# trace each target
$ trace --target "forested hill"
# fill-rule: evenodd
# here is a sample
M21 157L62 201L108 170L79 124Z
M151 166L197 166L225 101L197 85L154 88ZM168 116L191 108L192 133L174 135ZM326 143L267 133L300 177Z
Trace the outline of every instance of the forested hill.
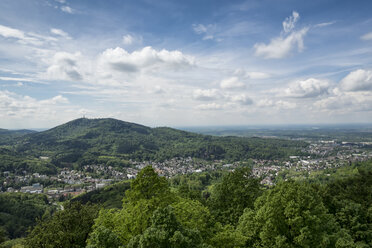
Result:
M23 136L27 134L34 133L36 133L36 131L23 129L21 130L15 130L1 129L0 127L0 145L6 144L10 142L15 138Z
M103 119L91 119L81 118L69 122L46 131L26 135L17 139L13 144L17 152L25 154L36 154L40 156L51 156L60 162L90 161L99 156L116 156L140 160L162 160L177 157L193 157L205 159L217 159L238 160L252 158L282 158L301 153L301 148L308 145L304 142L273 139L230 137L219 137L197 134L165 127L153 128L109 118Z

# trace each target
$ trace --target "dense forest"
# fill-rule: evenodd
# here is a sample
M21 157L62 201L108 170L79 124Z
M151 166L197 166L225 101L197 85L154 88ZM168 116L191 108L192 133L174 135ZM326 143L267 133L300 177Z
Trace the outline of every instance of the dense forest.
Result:
M23 129L21 130L13 130L1 129L0 127L0 145L8 144L8 143L12 142L14 138L17 138L23 136L27 134L36 133L36 131Z
M252 177L251 170L247 165L230 172L218 172L182 175L168 180L157 175L151 166L145 167L134 180L120 183L90 194L84 195L66 203L63 210L54 212L44 206L45 214L30 212L28 218L38 215L40 220L24 239L5 241L0 247L60 247L220 247L368 247L372 246L372 160L347 166L346 170L355 171L345 178L334 172L326 181L321 178L315 183L304 180L292 180L279 182L276 186L269 188L261 186L258 179ZM1 209L8 204L6 199L0 201ZM2 240L9 238L5 234L7 230L2 230ZM29 199L35 204L42 199Z

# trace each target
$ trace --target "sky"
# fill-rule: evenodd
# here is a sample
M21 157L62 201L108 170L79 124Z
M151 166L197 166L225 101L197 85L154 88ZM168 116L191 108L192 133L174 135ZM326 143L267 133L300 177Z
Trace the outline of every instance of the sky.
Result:
M201 0L139 0L133 1L115 0L0 0L0 128L14 129L23 128L49 128L80 117L97 118L109 117L150 126L191 126L303 124L372 123L372 1L314 0L310 1L294 0L221 1Z

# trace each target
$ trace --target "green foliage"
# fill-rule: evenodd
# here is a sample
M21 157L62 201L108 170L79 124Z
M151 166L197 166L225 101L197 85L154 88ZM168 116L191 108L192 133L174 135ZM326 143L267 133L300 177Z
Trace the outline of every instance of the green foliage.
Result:
M8 241L8 234L4 227L2 226L0 226L0 244L6 241L7 239Z
M175 196L171 193L166 179L157 175L151 166L149 166L142 169L131 183L131 188L125 192L125 196L123 200L123 207L120 211L106 210L101 211L95 223L91 237L87 243L92 247L106 247L107 243L113 239L112 237L117 237L122 245L126 245L134 237L143 233L151 224L151 217L158 208L163 208L171 204L176 200ZM99 238L101 237L110 237L108 238ZM102 226L105 228L100 228Z
M30 194L18 193L4 193L0 195L0 232L0 236L3 236L3 239L13 239L25 236L26 232L28 228L34 226L36 218L41 218L46 211L51 211L55 208L49 204L47 199L45 195Z
M29 155L27 156L16 152L10 149L6 148L0 148L0 173L7 171L16 174L23 174L23 171L26 171L34 173L36 172L44 174L55 174L57 171L56 167L48 161L44 161L34 156Z
M78 202L76 203L71 203L66 205L64 210L59 211L49 218L43 220L38 223L26 239L26 246L32 248L51 248L56 247L65 248L72 248L85 247L86 241L91 230L91 228L98 213L98 207L90 204L84 205Z
M336 180L327 185L323 189L323 197L325 204L329 210L336 218L341 227L348 230L353 239L357 243L360 245L372 246L372 161L360 164L357 170L357 174Z
M181 175L178 175L169 179L171 187L175 188L178 195L181 197L199 201L205 204L206 200L209 196L208 187L215 183L219 181L224 174L226 174L226 171L211 171L209 172L197 173Z
M253 208L254 201L261 193L259 179L253 178L250 167L241 167L223 177L221 182L216 184L213 189L208 202L212 213L216 220L224 224L236 225L245 208Z
M0 127L0 145L2 145L7 144L11 142L15 139L23 136L27 134L36 133L36 131L30 130L24 130L26 129L20 130L13 130L1 129Z
M0 243L0 248L24 248L25 240L24 238L16 238L18 239L14 239L6 241L2 243Z
M215 222L210 213L209 209L205 206L204 206L199 202L194 200L179 198L176 202L172 204L174 214L176 215L178 221L185 227L191 229L197 229L200 233L204 240L210 239L212 235L211 231L214 226Z
M295 169L285 170L281 171L275 179L276 182L284 181L287 180L304 181L311 184L331 184L336 181L339 180L349 179L359 174L359 170L363 170L367 171L371 170L372 166L371 161L367 161L362 163L356 162L358 163L346 163L340 167L321 169L323 170L315 170L310 172L306 171L296 171Z
M173 211L172 207L167 207L165 208L156 210L153 215L151 221L152 222L151 226L144 231L143 234L133 237L128 244L127 248L163 248L167 247L178 248L194 248L201 247L202 243L202 240L199 234L196 230L186 228L181 225L178 221Z
M135 179L131 182L131 188L125 193L126 197L124 200L130 202L134 202L142 199L146 200L150 200L158 198L161 200L171 197L170 191L167 180L163 177L159 177L151 166L147 166L140 171Z
M335 240L335 236L338 230L333 216L328 214L320 196L311 186L305 184L293 182L285 182L278 185L274 188L265 192L255 203L255 209L246 209L239 222L238 229L243 235L247 237L247 246L257 247L334 247Z
M93 227L93 231L90 233L89 238L87 242L87 247L93 248L95 247L104 248L108 248L119 247L122 242L119 237L119 231L115 228L120 224L119 220L120 216L120 212L114 209L108 210L103 209L99 212L99 216L95 219L95 223Z
M130 181L121 181L123 182L116 183L105 187L101 189L97 189L80 195L70 200L73 202L80 201L83 205L89 202L94 204L98 204L107 209L112 208L122 208L122 200L124 196L126 191L130 188Z
M215 235L209 240L209 243L215 248L241 248L245 247L246 237L244 237L241 233L236 231L233 226L229 225L224 226L218 225L217 226L217 231Z

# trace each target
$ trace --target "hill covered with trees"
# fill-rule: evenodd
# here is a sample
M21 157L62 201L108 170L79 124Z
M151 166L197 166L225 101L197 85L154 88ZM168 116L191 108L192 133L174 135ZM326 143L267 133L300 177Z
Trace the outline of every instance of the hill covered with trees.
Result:
M36 131L23 129L21 130L15 130L1 129L0 127L0 145L8 144L8 143L12 142L13 139L16 138L23 136L27 134L36 133Z
M9 164L16 165L18 161L9 161L12 156L20 158L27 162L26 166L32 167L38 161L31 161L42 156L51 158L50 168L74 164L81 165L102 163L102 157L109 158L115 165L126 166L126 161L130 159L139 161L144 160L161 161L176 157L192 157L207 160L223 159L229 161L239 161L251 158L274 159L286 158L290 155L299 155L304 153L300 150L307 146L306 142L275 139L232 137L218 137L193 133L165 127L152 128L136 124L113 119L91 119L81 118L69 122L46 131L27 134L13 139L4 146L0 156L5 157ZM3 170L9 170L9 166L2 165ZM39 162L41 168L45 162Z

